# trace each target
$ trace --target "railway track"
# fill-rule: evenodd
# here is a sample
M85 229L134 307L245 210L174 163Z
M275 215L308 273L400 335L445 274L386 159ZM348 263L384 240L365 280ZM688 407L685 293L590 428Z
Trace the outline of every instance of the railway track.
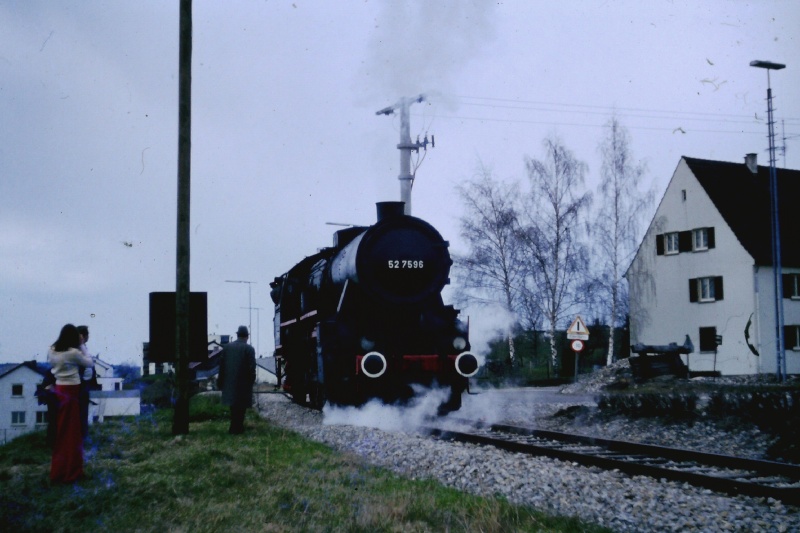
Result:
M724 493L777 499L788 505L800 505L800 466L789 464L628 442L497 424L477 428L467 432L428 427L429 434L438 438L482 445L490 445L500 449L532 455L544 456L609 470L616 470L631 475L641 475L686 483Z

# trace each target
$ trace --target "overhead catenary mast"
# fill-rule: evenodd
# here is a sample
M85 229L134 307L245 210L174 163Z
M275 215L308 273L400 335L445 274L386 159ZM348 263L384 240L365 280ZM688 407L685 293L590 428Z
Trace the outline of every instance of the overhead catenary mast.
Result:
M411 215L411 190L413 186L414 175L411 171L411 153L417 151L421 148L426 149L428 142L427 136L421 141L412 142L410 135L410 126L409 109L411 104L425 101L425 96L421 94L415 97L403 97L396 104L377 111L375 115L392 115L398 109L400 114L400 140L397 147L400 151L400 173L398 177L401 191L400 199L404 204L404 214ZM434 148L433 136L430 142Z

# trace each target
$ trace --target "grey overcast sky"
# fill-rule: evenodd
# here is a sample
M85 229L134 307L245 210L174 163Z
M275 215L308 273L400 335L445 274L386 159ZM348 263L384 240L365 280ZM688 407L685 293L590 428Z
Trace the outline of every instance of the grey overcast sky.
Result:
M511 1L250 0L194 0L192 138L191 289L208 292L208 332L228 335L249 321L248 285L225 280L252 281L253 343L263 356L273 351L269 281L306 256L331 243L332 222L362 224L374 222L374 202L399 199L398 119L374 114L402 97L426 93L428 101L412 106L411 135L435 134L436 144L420 166L413 192L413 214L434 223L455 250L464 250L457 231L461 209L453 188L473 175L479 159L501 179L524 180L524 156L542 158L542 139L555 134L589 167L589 187L596 185L600 164L597 146L613 112L630 131L634 155L645 162L659 199L682 155L738 162L752 151L767 165L766 71L748 66L755 59L786 63L787 69L772 73L779 145L787 137L779 165L800 169L800 3L793 1ZM178 1L0 0L0 295L0 362L42 360L64 322L91 326L90 349L111 363L141 363L142 343L148 339L148 293L175 290L177 156ZM494 327L487 311L467 308L478 343Z

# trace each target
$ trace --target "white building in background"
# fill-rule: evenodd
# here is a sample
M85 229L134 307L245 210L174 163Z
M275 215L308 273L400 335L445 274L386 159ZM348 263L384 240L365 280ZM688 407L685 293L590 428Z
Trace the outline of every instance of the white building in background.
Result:
M90 391L90 421L102 423L106 417L123 416L138 416L140 413L140 392L138 389L130 390L104 390Z
M123 378L113 377L113 366L97 358L95 362L95 370L101 390L90 391L90 422L103 422L106 416L136 416L140 414L140 390L123 390Z
M38 400L36 396L37 386L42 382L43 376L37 369L35 361L22 363L0 364L0 444L3 444L23 434L40 429L45 429L47 425L47 405L38 405Z
M696 351L683 358L692 371L718 371L725 375L777 373L775 299L771 246L771 226L769 192L769 167L757 166L755 154L750 154L742 164L705 160L683 157L677 167L626 276L629 286L631 329L631 343L661 345L673 342L681 344L688 333ZM800 171L777 169L782 250L784 329L787 374L800 374L800 239L800 220L797 205L800 194Z

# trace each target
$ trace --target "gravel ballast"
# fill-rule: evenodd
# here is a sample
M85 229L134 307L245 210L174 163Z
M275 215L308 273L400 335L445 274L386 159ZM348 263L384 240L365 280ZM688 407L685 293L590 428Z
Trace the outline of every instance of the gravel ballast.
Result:
M370 404L361 409L326 408L322 413L293 404L281 394L259 394L258 408L261 415L278 425L289 428L339 451L356 454L368 462L414 479L431 478L462 491L485 496L501 494L512 502L554 514L570 515L620 531L800 531L800 509L762 498L732 497L684 484L602 470L547 458L532 457L474 445L441 441L422 435L415 430L422 421L421 414L434 411L439 399L430 398L417 410ZM586 396L563 395L563 401L540 403L533 396L507 391L487 391L466 397L462 409L453 416L495 422L503 422L545 429L569 431L612 438L754 457L760 456L771 440L757 432L727 432L709 423L686 425L656 425L647 421L601 421L588 414L582 418L551 416L557 412L578 405L591 413L591 403Z

